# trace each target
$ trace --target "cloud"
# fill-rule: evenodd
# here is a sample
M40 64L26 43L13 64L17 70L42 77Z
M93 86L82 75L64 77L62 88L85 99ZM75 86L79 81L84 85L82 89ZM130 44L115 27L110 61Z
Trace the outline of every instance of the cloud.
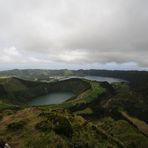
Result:
M24 63L32 65L35 64L55 63L72 64L79 65L84 64L84 68L91 64L102 64L115 63L119 65L124 64L128 67L127 63L133 62L140 67L148 67L148 31L147 27L148 21L148 13L147 9L148 1L146 0L92 0L80 0L77 2L74 0L27 0L23 1L17 0L0 0L0 49L1 55L0 59L2 63Z
M22 53L14 47L9 47L11 48L6 48L2 50L1 51L1 55L0 60L2 64L8 63L9 64L13 64L11 63L15 64L17 63L22 64L26 64L33 63L31 64L46 63L50 63L50 61L46 59L42 58L40 58L40 59L34 56L30 55L30 56L25 53Z

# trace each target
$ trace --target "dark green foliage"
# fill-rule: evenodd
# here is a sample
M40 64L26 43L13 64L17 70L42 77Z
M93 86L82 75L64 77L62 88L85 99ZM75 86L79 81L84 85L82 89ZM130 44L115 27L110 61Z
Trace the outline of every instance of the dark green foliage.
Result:
M90 88L91 87L90 83L87 82L81 79L77 78L72 78L70 79L69 79L61 81L50 83L50 85L48 85L48 90L51 92L63 91L72 92L77 95Z
M57 134L63 135L69 137L71 137L73 132L70 122L64 117L56 117L53 122L55 126L54 129Z
M7 93L3 85L0 85L0 91L1 97L5 97L7 94Z
M37 126L38 128L42 128L44 130L45 128L45 131L49 129L49 125L57 134L63 135L67 137L71 137L73 132L71 124L67 118L63 116L57 115L53 113L41 113L39 116L45 117L47 120L42 122L38 125Z
M25 126L26 122L22 121L17 121L19 122L14 122L9 124L7 127L8 130L13 131L22 130Z
M35 128L40 131L45 132L50 132L52 128L52 126L49 122L45 120L46 121L42 121L36 124Z
M71 146L69 147L76 148L90 148L86 140L85 144L83 141L76 141L75 143L71 144Z

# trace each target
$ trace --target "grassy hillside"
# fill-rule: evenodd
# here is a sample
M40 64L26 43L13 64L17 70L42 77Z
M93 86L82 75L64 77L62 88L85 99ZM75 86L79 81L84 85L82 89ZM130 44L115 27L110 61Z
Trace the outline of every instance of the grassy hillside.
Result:
M99 82L80 79L72 79L49 83L45 83L28 81L16 78L4 78L0 80L0 97L2 97L0 104L0 146L6 143L15 148L26 148L30 147L35 148L44 148L48 147L59 148L123 148L148 148L148 137L147 133L148 129L147 106L148 105L142 97L137 95L131 88L128 83L123 82L110 84L106 82ZM33 95L40 95L45 93L60 91L58 90L75 92L75 96L63 103L54 105L50 105L34 107L15 106L13 105L4 103L5 101L11 103L12 100L17 101L21 101L24 105L24 99L31 99ZM5 98L3 100L2 94Z
M148 145L148 140L147 136L145 136L131 124L127 121L122 119L118 120L116 120L110 117L107 117L100 120L96 120L94 123L98 126L97 127L101 128L107 133L113 137L117 138L117 139L123 143L124 147L131 148L146 148Z
M71 147L82 147L86 148L99 147L105 147L103 148L112 147L112 148L119 147L123 147L122 143L116 139L103 132L100 128L97 127L93 124L88 122L83 118L72 113L67 110L63 109L58 109L54 110L50 109L42 109L38 107L32 108L27 108L16 111L16 110L7 111L3 112L1 111L2 118L0 123L0 136L2 141L9 143L12 147L19 148L23 148L31 147L35 148L44 147L42 148L49 147L57 148L60 147L66 148Z

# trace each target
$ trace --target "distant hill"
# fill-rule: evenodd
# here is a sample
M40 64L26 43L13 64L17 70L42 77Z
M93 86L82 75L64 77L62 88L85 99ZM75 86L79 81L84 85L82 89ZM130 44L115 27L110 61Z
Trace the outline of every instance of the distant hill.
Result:
M47 79L51 76L62 76L66 75L65 76L73 74L70 70L62 69L64 70L49 70L33 69L27 69L23 70L15 69L14 70L2 71L0 72L0 76L4 76L17 77L25 79L33 80L38 79Z
M148 96L148 90L147 92L148 86L148 72L146 71L128 71L110 70L97 70L93 69L89 70L69 70L65 69L59 70L51 70L33 69L23 69L25 70L13 69L15 70L1 71L0 70L0 75L1 77L5 76L16 77L29 80L50 80L49 77L62 76L84 76L89 75L96 76L111 77L120 78L129 81L130 83L131 88L133 89L140 94L146 96L144 95Z

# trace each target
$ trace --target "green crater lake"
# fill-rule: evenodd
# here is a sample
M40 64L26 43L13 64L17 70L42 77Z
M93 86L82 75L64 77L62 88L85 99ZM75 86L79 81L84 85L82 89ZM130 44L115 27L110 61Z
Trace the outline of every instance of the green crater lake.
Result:
M37 106L42 105L57 104L61 103L65 101L74 96L74 94L69 92L53 92L55 93L51 93L45 96L42 96L34 99L29 102L28 103L29 106L33 106L31 105ZM76 77L78 76L74 77L70 77L62 79L63 80L64 80L72 78L82 78L90 80L101 81L99 82L105 81L109 82L107 83L120 82L125 82L125 80L114 78L108 77L92 76Z
M55 93L51 93L45 96L42 96L34 99L29 102L28 103L29 106L36 105L34 106L42 105L57 104L61 103L65 101L74 96L74 93L68 92L53 92Z

